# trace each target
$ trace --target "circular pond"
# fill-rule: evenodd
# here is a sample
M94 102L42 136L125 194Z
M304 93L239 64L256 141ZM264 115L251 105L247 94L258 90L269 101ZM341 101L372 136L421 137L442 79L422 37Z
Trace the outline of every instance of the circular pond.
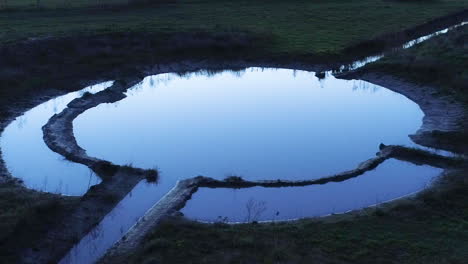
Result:
M318 178L354 168L361 162L375 156L379 143L413 145L408 136L420 127L424 115L417 105L405 97L388 89L362 81L341 80L330 76L320 81L311 72L276 69L250 68L239 72L225 71L217 73L199 72L182 75L172 74L162 74L148 77L127 92L128 97L114 104L102 104L85 112L74 121L74 130L77 141L90 155L119 164L145 168L159 168L161 172L160 182L151 193L151 200L157 200L175 185L177 180L202 175L220 179L233 175L252 180L269 179L287 179L292 180ZM401 162L394 162L377 171L395 184L383 181L378 191L384 195L376 198L375 177L364 177L354 189L343 187L338 191L351 200L353 191L361 193L353 203L341 206L330 199L322 199L321 207L316 210L303 210L304 203L296 203L296 210L285 210L278 217L283 219L322 214L339 208L348 209L359 208L379 201L391 199L419 190L440 171L426 167L417 167ZM242 220L245 216L234 217L231 209L232 197L226 190L202 191L189 202L185 212L194 218L207 220L226 215L232 220ZM260 197L262 202L272 205L278 204L273 189L257 188L244 192ZM297 192L298 188L286 188L281 190L281 196L287 201L289 192ZM216 216L210 213L210 203L217 207ZM247 195L238 202L244 207L247 200ZM395 172L400 169L402 177L396 177ZM265 214L260 220L273 218ZM414 174L416 180L406 180ZM336 185L343 186L350 183L343 182ZM308 212L303 214L292 213L299 211ZM305 187L302 196L308 195ZM195 202L198 196L203 202Z

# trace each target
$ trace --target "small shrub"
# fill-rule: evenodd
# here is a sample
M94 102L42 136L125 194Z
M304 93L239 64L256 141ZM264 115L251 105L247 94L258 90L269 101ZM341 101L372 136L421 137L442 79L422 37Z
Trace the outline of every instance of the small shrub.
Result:
M148 182L157 182L157 181L159 178L159 171L156 167L155 169L147 170L145 173L145 177Z
M230 175L232 176L227 176L225 179L226 182L235 183L239 182L243 182L244 181L242 177L234 175Z

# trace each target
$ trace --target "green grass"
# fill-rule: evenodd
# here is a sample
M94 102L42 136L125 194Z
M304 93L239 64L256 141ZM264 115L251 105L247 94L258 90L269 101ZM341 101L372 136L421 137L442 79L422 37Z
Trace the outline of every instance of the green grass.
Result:
M451 263L464 263L468 257L468 186L466 170L445 176L437 190L426 191L413 200L403 201L396 205L384 208L370 209L359 215L336 221L303 220L290 223L230 225L220 224L209 225L179 219L165 222L149 235L144 245L133 256L121 263L412 263L432 263L436 264Z
M116 32L188 32L197 31L216 32L234 29L272 36L272 41L268 48L276 53L301 54L337 54L350 45L390 32L395 32L468 7L468 0L407 1L375 0L354 1L350 0L259 0L255 1L239 0L195 0L179 1L143 7L127 7L112 9L67 8L23 11L20 4L32 1L18 1L19 10L0 12L0 41L4 43L32 37L59 36L68 36L80 33L93 34ZM44 6L53 6L61 0L43 0ZM85 7L94 1L81 0ZM111 0L103 3L113 3L120 0Z
M0 6L4 9L10 10L27 9L33 10L34 9L54 9L73 8L94 7L98 7L104 5L123 5L129 3L129 0L0 0Z
M464 26L450 32L447 34L441 35L408 49L397 52L385 57L381 60L368 66L368 70L375 70L384 72L399 76L410 81L422 84L428 84L438 88L442 95L450 95L459 101L468 104L468 45L468 26Z
M17 255L17 250L27 247L35 247L34 243L39 238L44 235L51 226L55 225L60 217L66 214L73 206L77 202L78 198L68 197L66 198L51 194L36 192L17 185L12 183L2 183L0 186L0 263L15 263Z

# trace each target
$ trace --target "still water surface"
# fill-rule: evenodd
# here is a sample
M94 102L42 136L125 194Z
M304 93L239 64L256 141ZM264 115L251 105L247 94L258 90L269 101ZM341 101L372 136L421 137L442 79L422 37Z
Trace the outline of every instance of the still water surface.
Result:
M197 220L210 222L217 221L242 222L293 219L315 216L322 216L337 213L341 213L370 206L398 198L421 190L427 187L434 178L441 173L441 170L426 166L418 166L408 163L395 160L388 160L377 168L358 177L350 179L344 182L302 187L269 188L257 187L239 190L219 188L215 189L205 188L199 189L181 211L188 217Z
M43 135L42 128L53 115L61 112L69 102L76 98L81 97L85 92L96 93L112 85L112 81L99 84L87 87L79 91L70 93L50 100L35 107L18 117L6 127L1 136L0 143L3 158L7 168L14 177L22 179L26 187L38 190L55 193L60 193L66 195L83 195L91 186L99 183L100 179L87 167L83 165L67 161L60 155L50 150L43 140Z
M210 76L195 73L182 77L172 74L164 74L145 78L141 84L129 90L128 97L114 104L102 104L83 113L74 121L74 130L77 141L90 155L123 165L129 164L144 168L160 168L163 180L169 181L201 175L218 178L233 174L249 179L298 179L319 177L353 168L360 162L374 156L380 143L414 145L407 135L414 133L421 125L423 114L418 105L401 95L385 88L362 81L349 81L336 79L332 77L320 81L310 72L279 69L250 68L240 73L225 72Z

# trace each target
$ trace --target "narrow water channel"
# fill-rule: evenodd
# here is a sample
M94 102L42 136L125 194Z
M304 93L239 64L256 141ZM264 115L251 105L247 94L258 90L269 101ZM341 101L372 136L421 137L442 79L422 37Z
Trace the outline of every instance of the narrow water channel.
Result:
M79 91L70 93L50 100L35 107L18 117L5 128L0 138L0 146L2 150L2 156L9 171L13 176L22 180L26 187L37 190L67 195L83 195L91 186L99 183L100 179L87 167L83 165L67 161L64 157L50 150L43 140L42 126L46 124L50 117L62 111L71 100L82 96L85 92L96 93L109 87L113 82L106 82L87 87Z

